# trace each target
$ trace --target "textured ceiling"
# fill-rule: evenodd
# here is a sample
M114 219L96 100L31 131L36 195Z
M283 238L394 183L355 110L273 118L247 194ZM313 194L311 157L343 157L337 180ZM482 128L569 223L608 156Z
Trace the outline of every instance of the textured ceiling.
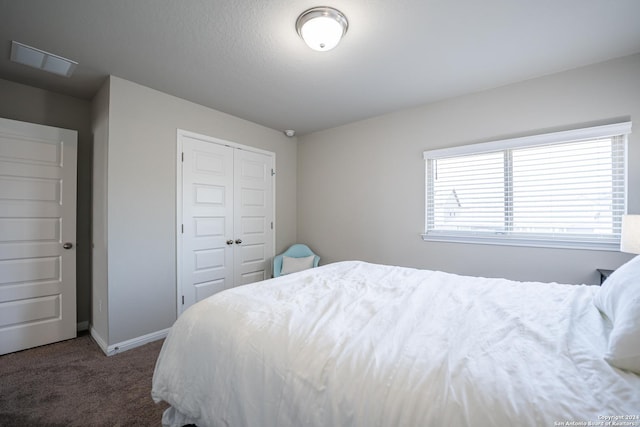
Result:
M293 129L302 134L413 106L640 52L640 0L332 0L320 2L305 0L0 0L0 78L19 82L91 100L106 76L110 74L279 130ZM339 46L330 52L313 52L299 38L294 27L297 16L306 9L321 5L337 7L349 18L349 31ZM80 64L71 78L54 76L9 61L11 39L75 60Z

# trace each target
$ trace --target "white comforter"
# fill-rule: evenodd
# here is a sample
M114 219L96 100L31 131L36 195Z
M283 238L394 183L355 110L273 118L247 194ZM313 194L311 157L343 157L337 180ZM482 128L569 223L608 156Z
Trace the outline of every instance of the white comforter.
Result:
M354 262L343 262L225 291L192 306L177 320L163 346L154 374L152 396L156 402L163 400L171 404L162 421L169 425L285 427L318 426L524 426L603 425L614 419L640 426L640 409L640 376L611 367L603 360L610 324L591 303L595 287L537 283L523 283L497 279L473 278L437 272Z

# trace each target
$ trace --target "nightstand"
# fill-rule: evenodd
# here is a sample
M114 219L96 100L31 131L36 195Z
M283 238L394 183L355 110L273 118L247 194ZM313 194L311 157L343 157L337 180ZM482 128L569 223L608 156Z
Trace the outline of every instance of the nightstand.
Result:
M600 285L612 274L614 270L604 269L597 269L600 275Z

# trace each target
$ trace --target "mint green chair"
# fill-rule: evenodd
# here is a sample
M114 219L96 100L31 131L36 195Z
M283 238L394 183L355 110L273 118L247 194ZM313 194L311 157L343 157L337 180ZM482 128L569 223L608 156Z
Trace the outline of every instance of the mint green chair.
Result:
M303 244L295 244L290 247L284 252L274 257L273 264L273 277L279 277L281 274L283 262L283 256L295 258L301 258L305 257L314 256L313 267L317 267L320 259L320 257L313 252L307 245Z

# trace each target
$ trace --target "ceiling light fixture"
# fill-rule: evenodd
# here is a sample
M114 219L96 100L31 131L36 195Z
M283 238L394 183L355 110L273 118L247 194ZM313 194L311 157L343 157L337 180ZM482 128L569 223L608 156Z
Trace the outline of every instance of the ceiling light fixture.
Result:
M300 36L310 48L319 51L327 51L332 49L336 46L347 31L348 27L348 21L345 15L336 9L329 7L323 6L309 9L302 13L298 18L296 22L296 30Z
M11 61L39 69L66 77L70 77L78 63L69 59L38 49L12 40L10 60Z

